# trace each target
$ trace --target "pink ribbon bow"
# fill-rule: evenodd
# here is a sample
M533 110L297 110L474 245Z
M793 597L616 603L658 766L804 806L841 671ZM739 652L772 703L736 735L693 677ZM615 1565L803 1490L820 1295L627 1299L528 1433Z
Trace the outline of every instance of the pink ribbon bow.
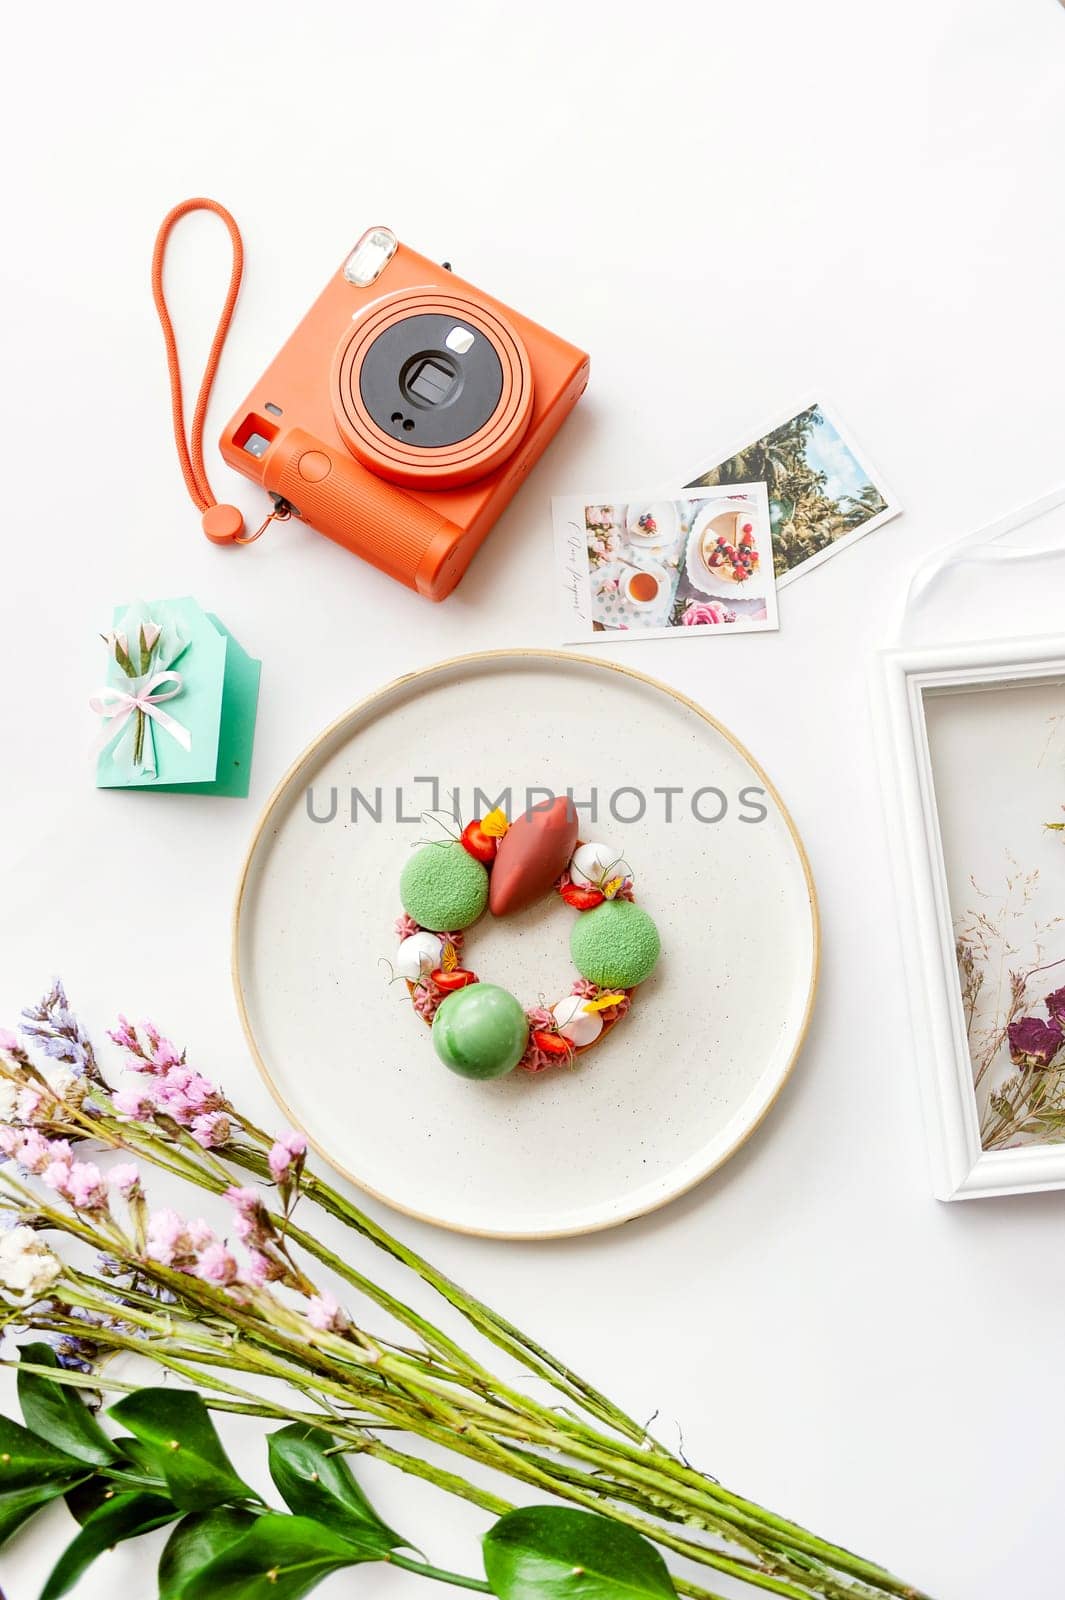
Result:
M132 716L138 711L168 733L187 752L191 750L192 740L190 731L173 716L161 709L161 704L177 696L182 689L182 677L177 671L169 670L154 674L132 692L113 686L106 686L89 699L90 708L110 724L104 728L103 747L120 736ZM144 757L138 765L155 775L154 743L150 737L144 741Z

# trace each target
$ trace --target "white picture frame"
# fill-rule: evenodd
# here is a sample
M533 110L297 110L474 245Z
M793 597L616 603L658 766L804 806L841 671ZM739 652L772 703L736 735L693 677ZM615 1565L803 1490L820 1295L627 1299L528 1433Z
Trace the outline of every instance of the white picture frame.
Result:
M936 1198L955 1200L1065 1188L1065 1143L1029 1143L1006 1149L983 1149L956 952L956 935L926 715L928 696L945 692L977 692L1030 684L1065 685L1065 635L909 647L883 652L874 663L874 719L917 1066Z

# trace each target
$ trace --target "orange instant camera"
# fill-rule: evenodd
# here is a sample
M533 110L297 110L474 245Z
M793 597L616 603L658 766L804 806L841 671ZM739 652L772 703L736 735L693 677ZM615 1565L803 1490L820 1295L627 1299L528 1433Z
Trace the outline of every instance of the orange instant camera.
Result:
M443 600L457 584L482 541L587 385L589 361L584 353L402 245L388 229L377 227L365 234L228 424L220 440L223 457L306 523L431 600Z

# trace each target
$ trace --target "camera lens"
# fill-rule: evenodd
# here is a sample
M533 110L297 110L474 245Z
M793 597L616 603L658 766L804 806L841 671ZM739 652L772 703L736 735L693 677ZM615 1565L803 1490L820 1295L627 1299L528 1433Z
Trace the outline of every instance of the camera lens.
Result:
M334 418L343 443L367 469L388 481L413 488L449 489L481 480L508 460L533 419L534 385L530 359L518 331L494 305L447 287L429 285L404 288L371 303L347 324L334 353L329 385Z
M405 399L419 408L452 403L457 398L462 386L462 373L458 362L444 351L430 351L417 354L404 363L399 375L399 388Z
M495 415L503 390L503 369L493 345L480 331L449 314L424 313L408 316L385 328L366 350L358 380L361 401L379 429L407 445L431 449L453 446L477 433Z

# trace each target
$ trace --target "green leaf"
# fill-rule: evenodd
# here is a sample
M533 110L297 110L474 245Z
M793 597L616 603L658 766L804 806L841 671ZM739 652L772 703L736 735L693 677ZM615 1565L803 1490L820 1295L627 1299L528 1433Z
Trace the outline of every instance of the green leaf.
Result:
M331 1573L369 1558L325 1527L310 1519L269 1512L259 1517L240 1541L214 1558L186 1583L180 1600L299 1600Z
M68 1592L97 1557L118 1543L160 1527L175 1519L180 1513L171 1500L163 1496L137 1492L115 1494L90 1515L54 1567L41 1593L40 1600L57 1600Z
M244 1534L255 1519L254 1513L238 1508L219 1507L209 1511L189 1514L179 1523L170 1536L160 1558L158 1573L158 1600L183 1600L186 1584L216 1556L226 1551Z
M65 1502L70 1513L79 1524L84 1524L91 1514L115 1492L115 1486L109 1478L95 1474L64 1491Z
M192 1389L144 1388L118 1402L109 1412L149 1449L153 1470L162 1477L173 1500L184 1511L204 1510L227 1502L259 1498L237 1474L228 1459L202 1399Z
M68 1487L68 1480L56 1480L29 1486L0 1495L0 1545L4 1544L25 1521L45 1505L62 1495Z
M536 1506L509 1512L490 1529L483 1541L485 1572L498 1600L608 1600L646 1600L650 1597L675 1597L675 1590L662 1557L650 1542L634 1531L596 1514L562 1507Z
M319 1521L371 1556L381 1556L408 1543L379 1518L356 1481L343 1455L332 1449L333 1439L324 1431L305 1424L290 1424L268 1437L269 1473L291 1512Z
M115 1438L113 1442L116 1449L139 1473L145 1476L158 1477L161 1485L163 1481L157 1470L156 1459L153 1451L138 1439L132 1436L122 1435Z
M38 1374L20 1370L17 1377L18 1396L25 1422L37 1435L79 1459L97 1465L106 1465L115 1459L116 1451L110 1440L74 1388ZM43 1343L32 1343L20 1347L20 1358L33 1364L58 1368L58 1361L51 1347Z
M58 1478L71 1479L84 1474L84 1463L31 1432L5 1416L0 1415L0 1494L48 1482Z

